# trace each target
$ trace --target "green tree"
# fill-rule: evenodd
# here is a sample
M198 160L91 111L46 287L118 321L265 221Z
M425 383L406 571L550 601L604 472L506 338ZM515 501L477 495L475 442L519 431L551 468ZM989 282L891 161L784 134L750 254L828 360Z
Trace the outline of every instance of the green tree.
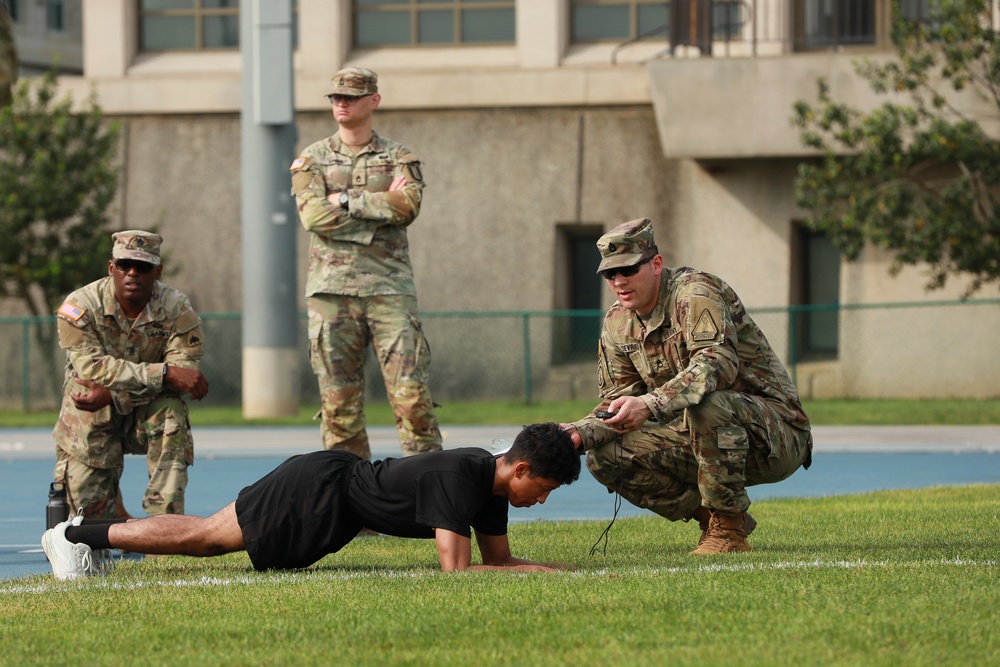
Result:
M854 65L857 72L877 94L894 94L894 99L866 113L832 100L826 80L818 81L819 101L816 107L799 100L794 107L794 119L805 145L823 151L823 158L799 164L795 187L797 203L810 212L809 226L824 233L852 261L867 243L890 250L893 256L893 274L906 265L930 266L928 289L942 288L948 278L962 276L971 279L965 297L1000 279L1000 207L998 201L1000 178L1000 143L985 132L979 121L1000 121L1000 39L991 25L990 0L937 0L925 22L906 19L895 5L891 37L896 56L879 64L866 59ZM954 105L961 95L977 95L989 117L972 117Z
M16 86L11 104L0 109L0 285L0 295L20 299L35 316L51 315L67 293L106 274L111 248L108 211L118 187L117 155L120 127L107 121L92 95L79 113L73 111L70 96L56 100L56 74L51 72L41 77L23 78ZM35 327L36 339L44 351L53 349L54 327Z

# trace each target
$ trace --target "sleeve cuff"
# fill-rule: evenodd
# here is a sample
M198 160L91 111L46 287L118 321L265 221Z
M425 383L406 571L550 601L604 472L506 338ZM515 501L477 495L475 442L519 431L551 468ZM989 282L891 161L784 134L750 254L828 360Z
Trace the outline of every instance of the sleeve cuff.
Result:
M150 365L149 376L149 383L151 388L158 394L162 393L165 383L167 364L165 363L155 363Z
M666 424L673 420L675 414L672 410L664 409L662 405L655 394L646 394L639 397L651 412L653 420L661 424Z

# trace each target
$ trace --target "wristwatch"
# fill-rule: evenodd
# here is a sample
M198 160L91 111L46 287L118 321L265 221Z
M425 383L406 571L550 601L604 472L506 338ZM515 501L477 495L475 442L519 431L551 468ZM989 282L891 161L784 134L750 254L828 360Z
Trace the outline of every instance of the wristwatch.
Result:
M346 210L349 208L349 194L345 191L340 194L338 200L341 207Z

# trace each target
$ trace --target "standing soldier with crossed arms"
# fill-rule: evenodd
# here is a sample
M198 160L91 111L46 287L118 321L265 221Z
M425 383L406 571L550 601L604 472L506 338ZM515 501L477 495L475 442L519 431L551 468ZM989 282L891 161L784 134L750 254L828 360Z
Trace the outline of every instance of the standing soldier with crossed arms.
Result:
M372 130L373 114L381 102L375 72L352 66L336 73L328 96L339 132L306 148L290 166L292 186L302 226L310 233L309 265L306 292L308 298L310 358L320 388L323 444L326 449L345 449L371 459L364 412L364 363L368 344L372 343L381 368L405 456L441 449L441 435L428 388L430 352L420 325L406 230L419 213L424 183L417 157L402 144L383 138Z

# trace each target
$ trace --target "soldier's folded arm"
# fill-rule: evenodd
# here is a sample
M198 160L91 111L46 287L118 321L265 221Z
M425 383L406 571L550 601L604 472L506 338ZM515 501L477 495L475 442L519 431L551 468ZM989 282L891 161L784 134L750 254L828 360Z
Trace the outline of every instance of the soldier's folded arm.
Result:
M351 212L356 217L376 221L383 224L408 226L418 217L422 199L423 183L409 183L401 189L381 192L372 192L366 191L352 192L351 199Z
M80 327L58 317L57 326L61 346L64 350L78 377L95 382L114 392L126 392L135 393L158 392L162 389L163 363L150 364L123 360L107 353L101 344L95 332L87 325Z
M310 232L321 234L335 232L355 223L354 219L342 208L331 203L323 196L318 196L310 192L295 193L300 222L304 229Z
M320 171L308 156L299 156L291 166L292 180L291 193L295 199L301 225L308 231L322 235L340 230L347 226L355 225L356 221L348 211L328 200L325 181Z

